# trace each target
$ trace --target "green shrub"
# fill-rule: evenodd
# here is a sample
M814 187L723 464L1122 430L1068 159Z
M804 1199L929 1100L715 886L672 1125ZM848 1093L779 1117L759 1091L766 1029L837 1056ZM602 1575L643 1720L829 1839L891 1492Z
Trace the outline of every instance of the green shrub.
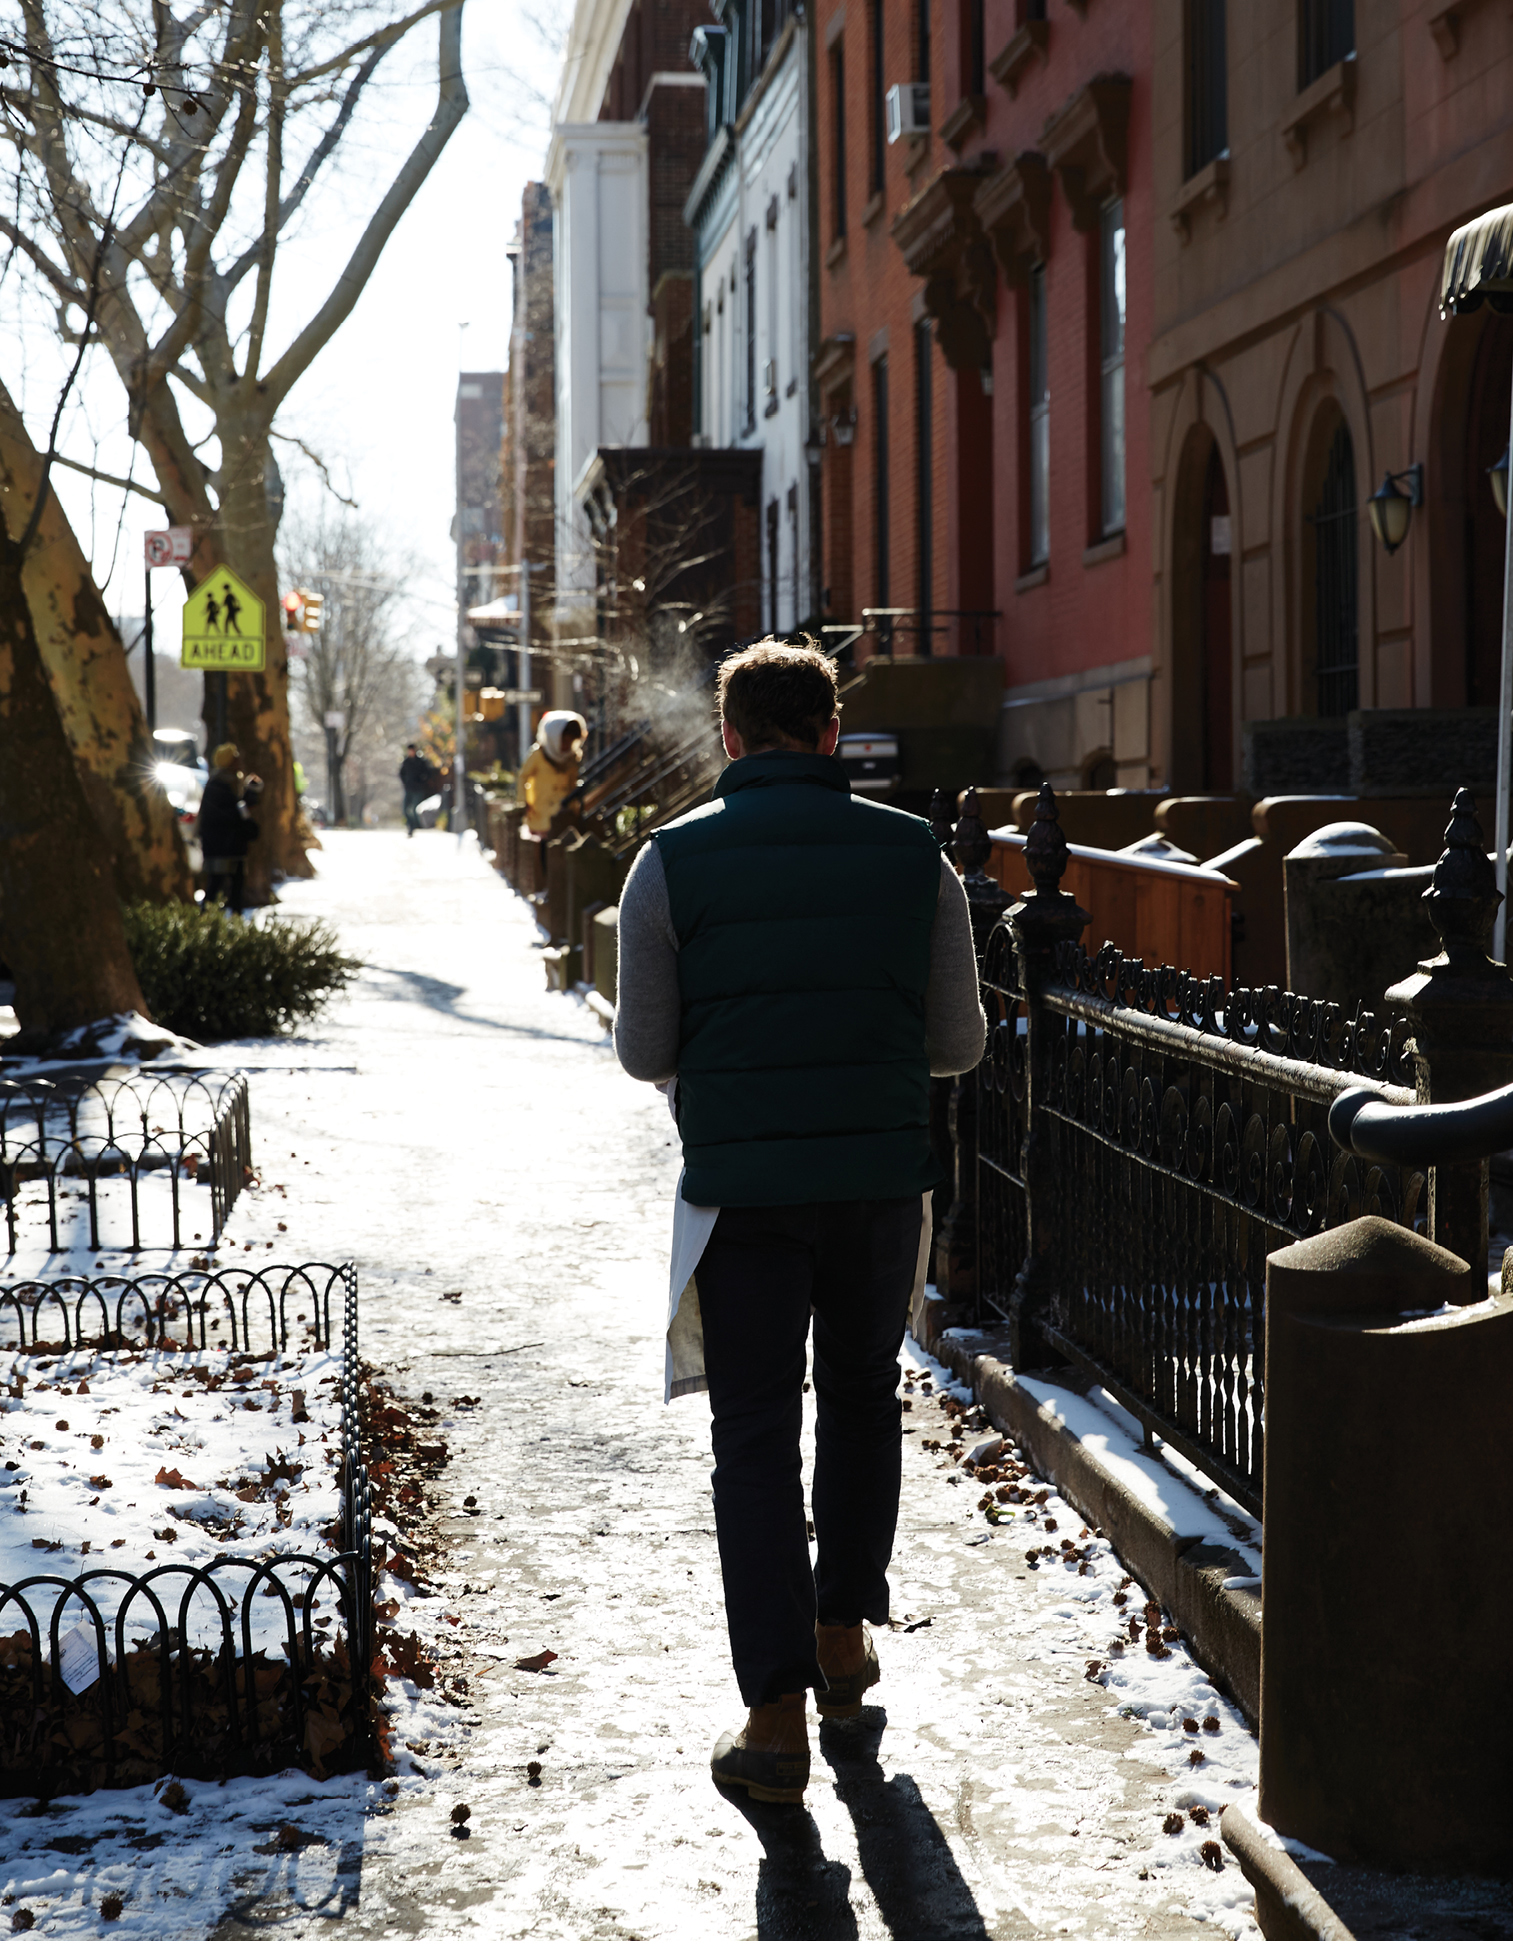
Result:
M156 905L138 903L123 912L128 945L148 1009L157 1022L190 1038L208 1040L268 1037L288 1030L313 1017L333 994L345 988L361 962L341 955L333 930L321 921L275 917L253 924L233 917L222 906Z

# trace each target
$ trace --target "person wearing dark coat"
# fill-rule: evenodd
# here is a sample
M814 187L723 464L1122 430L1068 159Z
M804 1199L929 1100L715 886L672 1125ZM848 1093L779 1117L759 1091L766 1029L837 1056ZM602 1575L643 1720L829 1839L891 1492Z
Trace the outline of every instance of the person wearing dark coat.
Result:
M406 746L406 753L398 773L404 795L404 814L408 835L412 837L420 826L419 805L426 797L435 793L436 775L432 765L418 753L417 746L412 743Z
M665 1395L709 1391L714 1512L732 1660L748 1720L714 1745L711 1779L764 1802L801 1802L810 1779L806 1696L813 1689L821 1718L856 1718L882 1670L869 1627L886 1624L901 1475L899 1349L929 1258L931 1196L942 1175L930 1145L931 1079L970 1071L981 1060L986 1028L964 886L923 819L856 795L835 752L841 722L834 664L818 647L763 639L720 665L718 697L726 765L708 802L652 831L619 895L615 1051L629 1075L669 1090L685 1162L674 1212ZM800 1445L811 1325L815 1439L808 1520Z
M199 812L199 830L206 879L205 904L221 899L229 910L240 913L245 907L245 858L251 843L259 834L259 825L250 813L262 795L263 783L256 775L243 777L239 770L240 752L234 744L224 743L213 752L213 769L204 789Z

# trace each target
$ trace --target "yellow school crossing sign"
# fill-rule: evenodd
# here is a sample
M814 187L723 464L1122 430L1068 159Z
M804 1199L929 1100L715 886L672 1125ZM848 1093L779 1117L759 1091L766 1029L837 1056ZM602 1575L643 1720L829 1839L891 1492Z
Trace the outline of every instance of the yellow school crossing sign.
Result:
M263 602L231 571L222 567L209 574L190 594L183 609L181 667L254 673L265 670L265 612Z

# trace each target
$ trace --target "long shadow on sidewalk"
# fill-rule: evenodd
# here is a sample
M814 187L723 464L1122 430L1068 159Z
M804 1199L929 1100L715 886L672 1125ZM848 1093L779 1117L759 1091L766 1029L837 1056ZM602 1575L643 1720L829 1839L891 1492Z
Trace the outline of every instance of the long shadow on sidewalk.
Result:
M854 1940L860 1935L849 1897L851 1873L846 1865L825 1857L819 1829L806 1808L753 1802L743 1790L721 1788L718 1793L749 1822L763 1847L756 1888L757 1937L764 1939L805 1940Z
M820 1751L833 1772L835 1793L853 1818L862 1873L889 1934L896 1939L985 1939L990 1934L946 1838L910 1775L885 1776L877 1754L888 1719L884 1709L875 1706L844 1726L827 1722L820 1729ZM757 1936L775 1939L852 1939L860 1935L849 1897L851 1874L846 1866L825 1856L819 1829L806 1809L754 1803L741 1791L719 1791L750 1823L763 1846L756 1893Z
M886 1777L877 1756L888 1719L883 1707L866 1707L853 1722L821 1724L819 1749L835 1775L835 1789L854 1823L862 1871L891 1937L902 1939L985 1939L989 1934L972 1893L956 1863L949 1844L912 1777L901 1772Z
M409 990L404 995L463 1024L475 1025L525 1038L574 1044L604 1044L602 1034L598 1040L586 1040L583 1036L558 1033L460 1009L457 1003L469 989L411 970L367 962L362 970L396 981Z

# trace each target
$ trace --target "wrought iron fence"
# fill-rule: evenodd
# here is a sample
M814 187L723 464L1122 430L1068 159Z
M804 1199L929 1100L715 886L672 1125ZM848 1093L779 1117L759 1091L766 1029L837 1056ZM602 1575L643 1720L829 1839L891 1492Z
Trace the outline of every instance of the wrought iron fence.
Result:
M60 1202L68 1184L76 1181L87 1210L89 1248L101 1247L102 1184L122 1184L129 1217L130 1248L144 1247L143 1192L148 1182L166 1184L168 1208L162 1235L148 1238L161 1246L182 1247L187 1189L209 1189L209 1220L203 1234L210 1243L218 1238L252 1166L247 1075L145 1066L128 1076L0 1079L0 1200L4 1201L9 1253L17 1251L21 1188L32 1181L45 1183L49 1248L55 1252L70 1244L60 1229ZM113 1187L105 1190L107 1206L117 1198Z
M167 1773L201 1776L267 1772L295 1763L322 1773L366 1764L373 1754L370 1670L375 1650L372 1492L363 1450L359 1382L356 1272L350 1263L268 1267L256 1272L200 1279L222 1290L239 1354L270 1354L289 1346L287 1298L302 1291L312 1300L306 1322L315 1348L331 1348L331 1296L339 1290L342 1325L340 1507L332 1552L217 1557L204 1565L167 1561L142 1574L97 1567L70 1577L40 1573L0 1587L0 1795L127 1786ZM0 1289L0 1309L32 1320L28 1350L43 1348L36 1326L43 1313L64 1322L64 1339L49 1348L138 1346L163 1351L204 1351L207 1305L183 1288L191 1278L150 1278L130 1285L115 1277L96 1283L74 1278L58 1303L32 1283ZM253 1604L273 1602L273 1640ZM168 1328L181 1315L189 1326L180 1340ZM98 1339L88 1336L86 1323L105 1318ZM144 1637L128 1638L132 1626L152 1629Z
M1258 1515L1261 1505L1265 1258L1278 1247L1364 1213L1423 1227L1427 1200L1423 1173L1361 1161L1329 1137L1327 1111L1339 1093L1368 1079L1394 1104L1414 1102L1406 1020L1317 1003L1276 989L1248 990L1127 959L1110 945L1091 958L1075 939L1087 917L1058 888L1054 797L1043 791L1036 892L994 929L983 958L982 986L990 1033L977 1082L977 1274L980 1305L1016 1328L1016 1361L1066 1360L1093 1378L1127 1409Z

